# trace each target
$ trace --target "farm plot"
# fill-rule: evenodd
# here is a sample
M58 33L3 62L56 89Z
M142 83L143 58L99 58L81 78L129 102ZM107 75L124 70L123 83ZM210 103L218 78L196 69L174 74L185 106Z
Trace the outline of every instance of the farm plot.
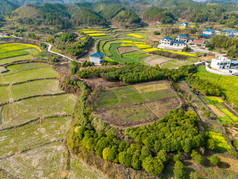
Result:
M95 171L94 171L87 166L80 162L81 161L73 157L69 160L71 161L70 166L70 171L67 177L67 178L72 179L81 179L79 178L84 179L82 178L89 179L103 179L104 177Z
M66 117L67 118L51 118L45 119L41 121L37 121L24 126L18 128L0 132L0 139L1 143L0 158L1 158L14 154L14 153L18 153L24 150L42 145L46 143L56 141L54 140L59 140L63 139L65 135L70 122L70 118Z
M8 104L4 106L2 114L2 124L0 127L0 129L12 126L21 124L40 117L40 118L44 119L44 117L56 115L61 115L72 114L74 105L75 103L75 96L70 94L65 94L63 95L53 96L37 97L28 99L13 103Z
M147 56L142 59L142 61L146 64L151 66L160 65L168 61L172 59L170 59L166 57L157 56L155 55L150 55L152 56Z
M11 86L10 88L13 100L15 100L25 98L31 96L49 94L55 94L64 92L62 91L58 88L59 85L59 81L57 80L40 80L38 81L34 81L26 83L15 85Z
M161 65L163 68L167 68L172 69L178 68L185 65L190 65L200 60L195 58L194 58L190 58L186 60L173 60L166 62Z
M6 86L0 86L0 104L7 102L9 98L8 91L8 87Z
M208 133L208 137L212 139L214 139L215 143L215 149L219 151L224 151L231 150L231 148L229 144L227 142L222 133L220 133L209 131Z
M2 74L2 76L4 76L14 73L18 73L24 71L36 69L49 67L49 65L42 63L26 63L24 64L19 64L15 65L7 66L7 69L10 70L6 73Z
M162 117L172 110L176 108L180 107L180 102L177 97L176 92L171 89L169 83L166 81L162 81L158 82L152 82L136 85L117 88L113 88L106 90L102 91L96 101L95 106L97 113L100 117L109 123L113 125L125 128L129 126L135 126L147 124L157 119Z
M126 53L122 55L123 60L129 63L133 62L136 63L141 63L141 59L148 56L148 55L139 51L135 51L137 52Z
M124 47L122 46L118 48L118 52L121 54L133 52L137 50L135 47Z
M0 161L1 168L13 176L14 176L18 178L63 178L66 167L67 156L66 153L64 146L60 143L55 143L53 144L45 145L41 147L32 149L32 150L4 159Z
M59 76L57 72L50 66L47 66L49 67L24 71L18 73L14 73L9 75L5 75L0 78L0 84L10 84L27 81L30 80L35 79L54 78L52 77L58 78Z
M23 55L25 56L11 57L13 58L0 59L0 65L4 65L5 64L14 62L19 61L28 60L29 59L33 59L33 56L31 55Z

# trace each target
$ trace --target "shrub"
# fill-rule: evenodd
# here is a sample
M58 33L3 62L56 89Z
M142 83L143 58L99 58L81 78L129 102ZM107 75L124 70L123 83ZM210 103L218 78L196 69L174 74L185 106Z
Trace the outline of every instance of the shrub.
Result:
M208 139L206 145L207 149L214 150L215 148L215 140L213 139Z
M210 157L210 161L213 165L218 166L220 163L220 158L214 155Z
M158 31L154 31L154 35L159 35L162 34Z
M180 156L181 155L177 154L173 156L173 161L175 162L180 161Z

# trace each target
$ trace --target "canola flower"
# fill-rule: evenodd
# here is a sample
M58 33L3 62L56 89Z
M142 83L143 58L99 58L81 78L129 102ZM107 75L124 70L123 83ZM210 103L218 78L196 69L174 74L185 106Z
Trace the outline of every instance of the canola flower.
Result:
M0 45L0 49L4 50L3 49L5 50L3 51L11 51L22 50L30 48L34 48L38 50L39 52L43 52L42 51L38 46L30 44L16 43L12 43L10 44L6 44Z
M143 39L143 36L136 34L127 34L127 36L135 37L138 38Z
M217 97L207 97L208 100L212 102L219 103L223 103L225 102L221 99Z
M97 33L99 34L94 33L96 34L86 34L92 37L101 36L106 36L106 34L102 33Z
M169 50L162 49L152 48L150 49L146 49L142 51L146 52L150 52L159 51L163 51L177 54L182 55L195 57L197 55L195 54L185 52L181 52Z
M152 47L146 44L136 44L136 45L138 48L143 49L151 48Z
M224 113L231 119L233 120L231 121L238 122L238 118L229 111L230 110L225 109L221 109L223 113Z
M219 133L210 131L209 130L208 135L210 138L215 140L216 147L225 150L223 149L227 150L231 150L231 147L230 146L225 139L222 133Z

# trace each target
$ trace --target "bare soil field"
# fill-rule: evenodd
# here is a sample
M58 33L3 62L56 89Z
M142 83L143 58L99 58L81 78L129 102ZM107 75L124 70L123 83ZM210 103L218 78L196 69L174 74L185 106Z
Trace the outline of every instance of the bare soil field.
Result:
M217 117L225 117L226 115L215 107L214 105L210 104L208 105L209 107Z
M142 59L146 64L152 66L159 65L159 66L164 63L170 61L171 59L164 57L157 56L153 55L154 56L149 56Z
M118 51L120 54L128 53L133 52L138 50L134 47L120 47L119 46Z

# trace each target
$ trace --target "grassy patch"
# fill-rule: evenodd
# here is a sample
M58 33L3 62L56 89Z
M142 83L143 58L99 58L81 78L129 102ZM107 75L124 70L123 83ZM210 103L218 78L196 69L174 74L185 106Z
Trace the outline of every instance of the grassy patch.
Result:
M44 144L44 143L53 141L57 139L63 139L69 125L70 118L49 118L51 119L46 119L44 120L31 123L25 126L20 127L15 129L5 131L1 131L0 134L1 144L0 157L5 157L3 156L9 155L22 151L26 149Z
M206 97L209 101L210 104L218 104L216 103L221 104L225 102L221 99L217 97L209 96L210 97Z
M10 88L13 99L15 100L23 98L30 96L48 94L58 93L63 92L58 88L59 82L58 80L41 80L39 81L34 81L17 85L11 86L11 88Z
M45 97L38 97L25 100L14 103L9 104L4 106L2 116L2 128L20 124L36 118L39 117L44 118L44 116L58 115L65 114L72 114L75 102L75 96L70 94L64 94L64 95Z
M184 61L182 60L172 60L162 64L162 67L165 68L173 69L178 68L185 65L189 65L194 63L198 61L200 59L192 58Z

